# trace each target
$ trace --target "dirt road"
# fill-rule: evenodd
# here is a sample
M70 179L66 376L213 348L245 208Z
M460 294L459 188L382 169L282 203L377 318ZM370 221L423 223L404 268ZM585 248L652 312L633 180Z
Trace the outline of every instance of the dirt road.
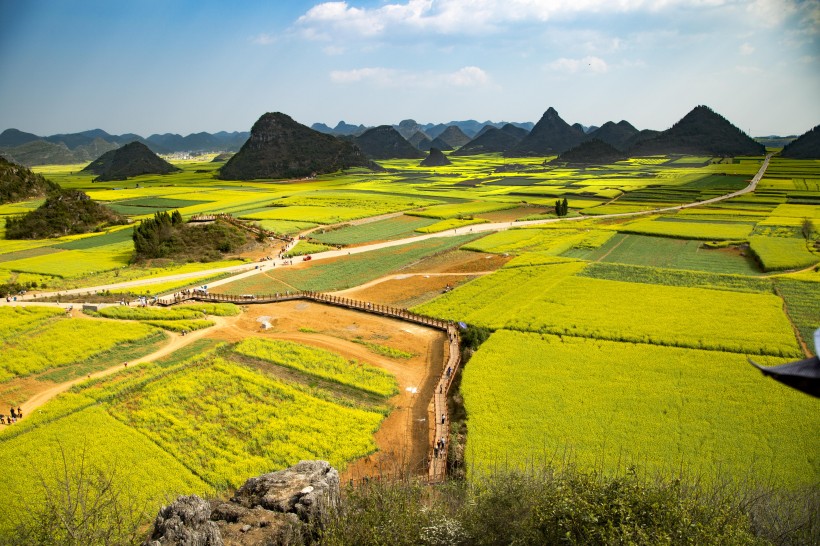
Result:
M208 317L216 323L213 327L192 332L184 336L174 333L169 333L168 343L158 350L141 358L128 362L129 366L156 360L168 355L197 340L209 335L212 329L224 328L239 317ZM105 369L67 382L49 386L38 392L20 406L23 411L23 415L30 415L40 407L59 394L65 392L75 385L87 380L107 376L124 369L124 363L119 362Z

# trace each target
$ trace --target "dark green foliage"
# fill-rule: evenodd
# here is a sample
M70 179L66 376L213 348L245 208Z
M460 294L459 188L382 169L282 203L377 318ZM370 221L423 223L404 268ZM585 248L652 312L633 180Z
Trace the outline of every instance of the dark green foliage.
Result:
M566 198L562 200L556 200L555 205L555 214L560 217L565 216L568 212L568 202Z
M109 208L94 201L84 192L76 190L60 190L51 194L39 208L19 217L10 217L6 219L6 239L40 239L98 231L107 226L127 223L126 219Z
M467 325L467 328L461 330L461 340L462 356L465 352L471 354L477 350L490 336L493 332L491 330L485 327L472 325Z
M145 174L166 174L180 170L158 156L145 145L136 141L105 153L82 170L81 172L89 172L99 175L93 181L124 180L128 178Z
M742 155L764 155L765 147L752 139L724 118L706 106L701 105L695 108L670 128L651 138L638 143L630 151L630 156L643 155L659 155L676 154L724 156L728 157Z
M375 164L368 160L357 145L314 130L298 123L288 116L279 112L264 114L253 126L250 137L238 153L231 158L220 170L220 178L230 180L247 180L265 178L295 178L327 173L354 167L367 167L374 168Z
M362 135L355 137L355 141L364 154L373 159L383 159L400 158L411 159L424 157L424 153L410 143L395 129L390 125L384 125L367 130Z
M4 298L8 296L12 297L32 288L36 288L37 286L36 282L32 282L20 284L21 283L11 282L13 283L0 284L0 298Z
M0 204L27 200L46 196L47 193L59 190L59 186L52 182L22 166L10 162L0 156Z
M223 253L236 251L250 240L250 236L243 231L229 224L219 221L202 226L187 225L177 209L171 215L166 212L156 212L153 218L144 220L134 228L132 236L137 260L160 258L170 258L203 261L211 261L221 259Z
M341 511L328 523L321 540L322 545L368 545L407 544L440 545L665 544L689 544L736 545L778 543L808 544L817 539L817 495L803 490L791 499L782 493L686 483L679 479L646 479L631 470L622 476L608 477L569 468L559 471L548 468L536 473L507 472L477 478L471 482L452 482L433 488L425 488L414 482L380 483L373 481L356 489L348 489Z
M626 159L626 154L621 152L612 146L598 139L588 140L569 150L559 155L552 163L558 163L574 165L588 165L593 164L602 165L614 163L621 160Z
M813 128L802 135L785 146L779 156L794 159L820 159L820 125Z

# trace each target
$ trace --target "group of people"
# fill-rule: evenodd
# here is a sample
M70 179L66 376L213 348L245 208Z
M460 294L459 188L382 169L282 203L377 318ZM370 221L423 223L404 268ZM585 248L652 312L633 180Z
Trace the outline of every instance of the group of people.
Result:
M440 454L443 458L445 455L445 451L446 445L445 438L442 436L436 443L434 446L434 457L438 459Z
M10 412L8 417L0 413L0 424L11 424L16 423L17 420L22 419L23 415L22 409L19 406L15 411L15 407L11 407Z

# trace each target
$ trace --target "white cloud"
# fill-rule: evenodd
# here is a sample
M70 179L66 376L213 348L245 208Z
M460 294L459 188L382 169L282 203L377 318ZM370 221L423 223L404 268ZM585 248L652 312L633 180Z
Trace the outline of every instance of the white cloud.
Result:
M438 73L432 72L416 72L377 67L362 68L343 71L339 70L330 72L330 79L333 83L342 84L350 84L362 82L367 82L383 87L407 87L426 88L449 87L476 87L485 86L490 83L490 77L485 71L478 67L468 66L453 72Z
M474 66L467 66L453 73L444 75L443 79L454 86L461 87L483 86L489 82L489 77L486 72L479 68Z
M251 42L258 45L269 45L275 42L276 38L269 34L265 33L261 33L251 38Z
M755 47L748 43L745 43L740 46L739 51L742 55L750 55L755 52Z
M606 73L609 69L607 63L601 58L593 56L588 56L580 59L560 58L548 64L547 68L553 71L564 72L572 74L581 72L598 73Z
M673 8L695 9L703 7L717 7L735 0L435 0L407 0L403 2L387 3L377 8L358 8L345 1L324 2L311 8L297 20L297 25L310 35L323 34L330 31L353 34L367 37L382 35L395 30L426 31L443 34L476 34L497 30L511 23L536 21L543 22L557 18L587 14L627 13L634 12L657 12ZM774 2L787 0L756 0L760 2Z

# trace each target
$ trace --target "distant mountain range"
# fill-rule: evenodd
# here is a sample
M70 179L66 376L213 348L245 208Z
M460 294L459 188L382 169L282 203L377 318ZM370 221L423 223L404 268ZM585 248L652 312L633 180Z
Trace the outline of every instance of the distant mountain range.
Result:
M332 128L322 123L314 123L309 129L316 133L346 138L370 159L384 159L388 157L424 157L415 151L427 152L431 147L451 151L454 156L490 153L503 153L509 157L560 155L586 142L596 139L627 155L693 154L730 156L763 154L763 145L774 147L786 145L796 137L767 136L751 139L726 119L705 106L698 106L667 131L639 130L625 120L618 122L608 121L599 127L565 122L555 109L550 106L538 122L513 123L469 120L421 124L409 118L396 124L368 127L341 121ZM248 142L251 132L194 133L183 137L178 134L153 134L147 138L134 134L112 135L100 129L44 137L14 129L8 129L0 133L0 155L15 163L26 166L57 164L88 163L108 152L131 142L140 142L156 154L223 152L232 153L237 152Z
M156 154L226 152L237 152L248 138L250 132L227 132L223 131L213 134L203 132L183 136L176 134L153 134L146 139L136 134L112 135L100 129L89 130L78 133L53 135L44 137L14 129L8 129L0 133L0 154L13 162L27 166L59 164L86 163L95 160L105 153L132 142L140 142Z
M452 121L446 123L432 124L434 123L420 124L410 118L392 126L405 138L409 140L418 132L428 137L431 141L441 135L450 127L457 127L466 137L473 138L487 126L500 128L509 123L504 121L498 122L487 121L481 122L474 120ZM341 120L333 129L323 123L314 123L311 128L318 131L338 136L349 135L355 136L360 135L370 128L363 125L352 125ZM524 129L529 132L534 125L532 122L514 122L511 124Z

